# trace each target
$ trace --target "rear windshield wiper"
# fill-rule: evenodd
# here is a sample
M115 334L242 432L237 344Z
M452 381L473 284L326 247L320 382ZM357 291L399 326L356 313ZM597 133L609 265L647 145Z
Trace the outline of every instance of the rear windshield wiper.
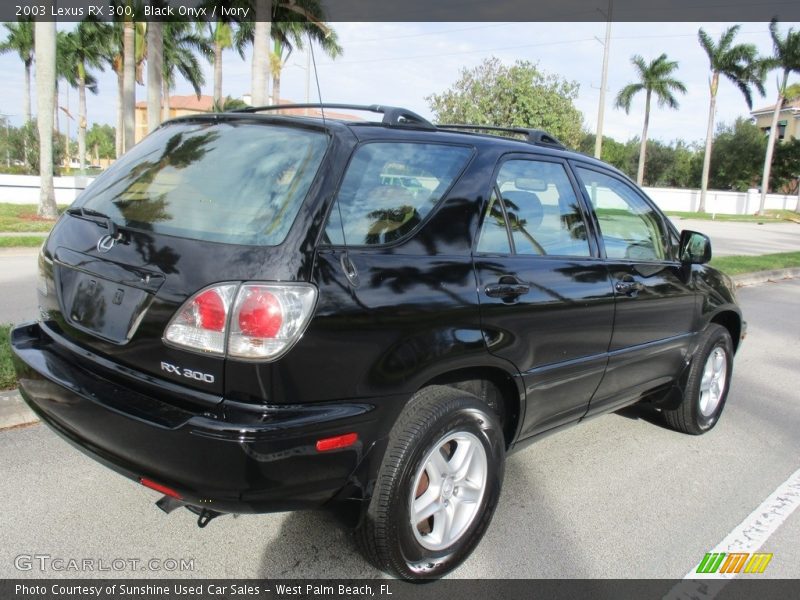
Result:
M104 225L109 231L109 235L115 239L118 235L119 228L112 218L104 213L90 208L78 207L67 209L66 212L71 215L87 219L95 222L99 225Z

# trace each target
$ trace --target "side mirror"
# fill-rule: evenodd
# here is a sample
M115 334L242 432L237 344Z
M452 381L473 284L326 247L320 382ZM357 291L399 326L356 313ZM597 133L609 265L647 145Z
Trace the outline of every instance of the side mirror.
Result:
M710 237L698 232L687 230L681 232L679 251L680 261L685 264L704 264L710 262L712 255Z

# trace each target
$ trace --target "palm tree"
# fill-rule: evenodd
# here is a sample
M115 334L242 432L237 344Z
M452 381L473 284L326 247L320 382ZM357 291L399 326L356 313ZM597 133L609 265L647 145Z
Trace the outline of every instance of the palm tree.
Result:
M214 55L210 42L189 23L185 22L164 22L163 79L165 118L169 118L169 92L175 85L176 71L193 86L196 96L200 97L205 80L196 52L209 59Z
M163 33L164 27L162 22L154 20L148 23L146 32L147 40L147 97L148 133L154 131L159 125L161 121L162 99L162 87L164 59L163 55L164 47L164 40Z
M37 99L37 119L39 142L40 198L38 212L39 216L52 219L58 217L53 185L53 117L55 102L56 60L56 22L37 21L34 26Z
M214 76L213 98L215 104L222 104L223 100L222 95L222 82L223 78L222 65L222 55L224 50L233 47L235 37L234 32L234 26L230 23L222 21L217 21L212 23L204 24L208 29L208 36L213 45L213 56L212 60Z
M760 205L758 214L764 215L766 196L768 189L773 154L780 113L783 107L786 96L789 76L793 73L800 73L800 32L790 28L784 37L780 36L777 25L777 21L774 17L768 26L773 43L773 56L765 60L765 64L770 68L776 68L782 70L782 79L779 80L778 95L774 108L766 152L761 188Z
M280 99L280 87L281 71L295 48L303 49L305 42L312 43L317 42L328 57L335 58L341 55L344 49L339 45L336 32L325 24L315 19L311 20L276 21L272 26L273 52L271 59L272 85L272 105L278 104ZM321 9L317 9L317 14L321 15ZM315 1L314 6L320 7Z
M214 72L214 82L213 99L215 105L222 106L225 101L222 94L222 71L223 65L222 56L225 49L236 47L244 60L243 46L236 33L239 19L219 15L212 23L197 22L198 30L204 33L213 47L212 63ZM230 0L226 3L226 7L238 7L252 9L252 0ZM218 0L202 0L200 6L205 8L210 14L218 4Z
M135 28L133 19L126 18L123 23L123 52L122 105L123 140L123 151L127 152L134 145L135 137L135 96L136 74L135 49Z
M683 83L671 76L678 67L678 62L669 60L666 54L662 54L648 64L640 55L634 55L631 60L636 69L639 81L625 86L618 94L616 100L616 107L622 108L629 114L632 98L643 89L646 93L645 114L639 157L637 176L637 184L642 185L646 156L646 147L652 94L656 94L659 105L675 109L679 106L673 92L687 93Z
M272 85L271 104L278 104L280 97L280 82L282 69L294 49L303 49L305 43L317 42L328 56L335 58L343 53L335 32L328 24L324 23L324 10L318 0L305 0L301 3L289 2L279 2L275 4L272 24L270 30L270 35L273 41L273 49L268 58L270 72L272 76ZM254 44L256 23L242 22L236 34L235 44L242 56L244 46L254 42L253 61L258 55ZM253 105L263 104L254 101Z
M734 39L740 28L738 24L725 30L716 44L701 27L698 32L699 41L709 58L711 72L710 87L710 100L708 124L701 183L701 192L698 212L705 213L705 202L709 176L712 150L717 92L721 75L730 80L743 94L748 107L752 110L752 91L754 86L763 97L765 92L763 82L765 74L761 62L758 58L756 47L752 44L733 44Z
M88 71L91 68L103 70L103 61L108 52L108 47L111 41L111 25L92 19L86 19L78 24L75 30L67 33L61 32L59 36L62 42L62 63L63 75L69 84L78 89L79 95L78 124L78 152L81 171L85 168L87 116L86 101L86 92L87 86L93 93L97 93L97 83Z
M119 157L125 149L124 138L125 123L123 106L124 102L124 56L125 52L124 41L125 22L121 19L113 22L111 49L106 59L117 76L117 95L116 156ZM134 25L134 69L136 82L143 84L143 68L146 58L146 23L142 20L135 20ZM115 14L126 6L132 6L134 17L143 13L143 3L138 0L112 0L111 5L115 7ZM134 106L131 110L135 110L135 89L134 92Z
M32 20L28 19L12 23L3 23L9 35L0 45L0 54L4 54L12 51L17 53L23 62L25 69L24 104L23 111L25 123L31 121L31 70L34 60L34 28Z
M267 73L269 68L268 59L268 43L271 33L272 7L272 0L255 0L255 16L253 46L253 53L251 69L251 99L253 106L261 106L265 104L267 99Z

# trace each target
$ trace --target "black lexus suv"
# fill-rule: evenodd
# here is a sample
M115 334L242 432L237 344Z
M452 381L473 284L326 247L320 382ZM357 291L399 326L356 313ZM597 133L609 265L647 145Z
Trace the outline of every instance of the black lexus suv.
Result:
M506 455L557 429L643 401L676 430L697 435L712 429L723 410L732 372L732 359L745 330L730 278L705 265L712 255L708 238L696 232L679 232L640 189L612 166L566 149L544 131L431 123L407 110L382 106L313 105L314 110L357 109L379 116L374 120L321 119L264 108L180 118L162 125L93 182L59 220L39 254L39 320L13 329L12 343L21 394L42 420L85 453L159 493L164 511L184 506L197 513L200 526L222 513L268 512L320 507L348 508L356 517L356 538L368 559L382 569L407 579L442 576L465 560L487 529L500 497Z

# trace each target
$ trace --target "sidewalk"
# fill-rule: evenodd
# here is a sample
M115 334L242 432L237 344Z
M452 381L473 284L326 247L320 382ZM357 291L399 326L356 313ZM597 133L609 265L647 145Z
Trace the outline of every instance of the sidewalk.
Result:
M50 232L0 232L0 237L30 237L37 236L46 237Z
M38 422L38 418L28 407L17 390L0 392L0 430L4 429Z

